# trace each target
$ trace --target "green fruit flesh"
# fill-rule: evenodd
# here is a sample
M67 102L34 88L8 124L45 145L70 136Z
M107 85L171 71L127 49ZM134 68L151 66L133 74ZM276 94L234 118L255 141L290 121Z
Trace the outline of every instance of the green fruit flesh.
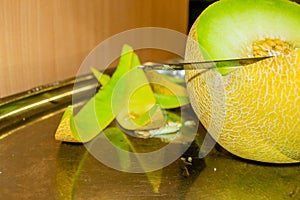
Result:
M266 39L277 40L281 40L292 48L300 48L300 42L299 38L300 28L300 7L298 4L284 0L245 0L241 1L237 0L223 0L213 4L200 15L198 22L197 29L198 41L203 52L204 59L223 59L258 56L253 53L253 46L259 41L263 41Z

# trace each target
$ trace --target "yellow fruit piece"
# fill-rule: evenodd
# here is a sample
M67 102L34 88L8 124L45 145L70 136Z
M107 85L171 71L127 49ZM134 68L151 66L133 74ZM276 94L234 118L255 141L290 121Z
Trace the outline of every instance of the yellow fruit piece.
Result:
M55 134L55 139L59 141L70 142L79 143L83 141L78 137L78 133L77 132L75 133L74 129L72 126L72 121L74 120L73 115L73 106L68 106L65 111L60 122Z
M288 54L279 56L256 63L252 65L242 67L223 77L218 71L197 71L187 70L186 74L187 88L193 108L201 122L219 144L227 150L232 153L243 158L264 162L279 163L291 163L300 162L300 49L295 49ZM187 43L186 56L186 61L198 61L203 60L202 54L197 43L196 21L189 35L190 37ZM273 40L266 39L258 43L268 43L272 46ZM280 52L280 46L276 48Z

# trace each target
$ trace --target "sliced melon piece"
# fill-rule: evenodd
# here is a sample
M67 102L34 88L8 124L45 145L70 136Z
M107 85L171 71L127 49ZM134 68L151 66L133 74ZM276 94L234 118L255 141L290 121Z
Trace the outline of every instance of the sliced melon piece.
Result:
M186 49L185 61L197 61L215 59L224 59L246 57L255 57L269 55L275 55L276 57L243 67L229 73L222 72L222 76L218 71L186 71L187 88L189 93L191 103L199 119L217 142L231 153L244 158L258 161L276 163L289 163L300 162L300 49L300 8L298 4L283 0L224 0L215 3L210 6L198 17L190 31Z
M122 52L118 66L115 72L111 78L97 71L93 70L93 72L101 84L102 86L98 92L85 104L75 116L73 116L73 106L69 106L65 112L55 134L55 137L57 140L69 142L87 142L91 140L107 127L114 119L119 112L122 107L122 101L114 100L114 105L115 111L112 107L113 93L116 86L122 78L126 74L133 68L136 63L132 62L133 55L135 55L131 47L127 45L123 45ZM152 93L153 99L155 103L155 99ZM151 92L150 86L148 86L150 90Z
M127 62L131 62L131 68L119 81L115 86L112 98L112 106L113 112L117 113L116 115L116 119L121 127L128 130L145 129L157 128L162 126L165 124L164 117L161 107L156 104L156 100L151 87L145 74L143 70L135 68L141 64L138 57L131 48L131 54L130 52L131 59Z
M149 81L154 92L154 95L157 101L157 102L162 108L167 109L177 108L189 104L188 94L187 93L186 88L181 85L178 84L171 81L168 77L168 76L161 74L155 71L147 71L146 74Z

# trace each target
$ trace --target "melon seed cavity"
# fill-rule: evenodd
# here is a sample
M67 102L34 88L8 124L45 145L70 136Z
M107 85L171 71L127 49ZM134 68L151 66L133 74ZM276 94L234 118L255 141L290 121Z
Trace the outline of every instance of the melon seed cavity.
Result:
M293 45L292 45L287 42L277 38L276 39L272 39L266 38L266 39L253 42L252 45L252 52L254 57L267 56L277 56L281 54L285 54L286 55L290 53L294 50Z

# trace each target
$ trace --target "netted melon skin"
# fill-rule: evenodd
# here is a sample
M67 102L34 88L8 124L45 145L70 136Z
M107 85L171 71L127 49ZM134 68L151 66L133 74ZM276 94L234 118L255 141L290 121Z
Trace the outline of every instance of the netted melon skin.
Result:
M190 96L192 106L200 121L212 136L220 145L230 152L240 157L247 159L264 162L275 163L293 163L300 162L300 51L296 50L288 56L266 60L249 66L243 67L225 76L221 76L217 71L210 70L206 71L198 71L186 70L187 89ZM185 61L199 61L203 60L203 53L199 48L199 44L197 44L197 30L198 18L191 29L187 43Z

